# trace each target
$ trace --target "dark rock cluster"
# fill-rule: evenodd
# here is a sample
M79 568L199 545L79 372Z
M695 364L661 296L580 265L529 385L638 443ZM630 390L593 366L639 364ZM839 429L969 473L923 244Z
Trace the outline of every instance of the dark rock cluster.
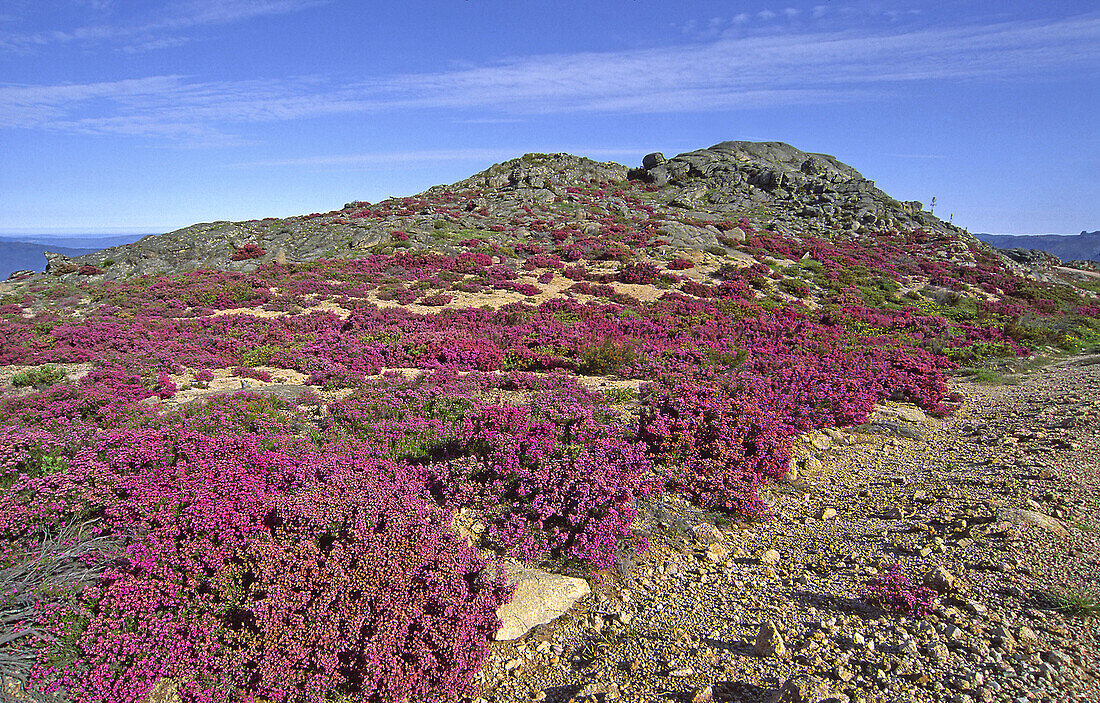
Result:
M940 220L922 209L920 201L899 202L882 191L853 168L829 155L804 152L782 142L726 141L708 148L685 153L669 159L658 153L646 155L641 168L630 170L629 176L675 190L670 202L686 209L711 211L718 213L754 211L782 229L796 225L798 230L819 233L833 230L865 231L879 229L924 230L961 234L962 230Z

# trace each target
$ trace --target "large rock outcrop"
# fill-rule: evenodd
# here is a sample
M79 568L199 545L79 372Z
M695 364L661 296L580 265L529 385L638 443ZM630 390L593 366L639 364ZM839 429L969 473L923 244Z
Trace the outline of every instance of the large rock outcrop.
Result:
M728 141L666 159L660 154L650 154L643 159L642 167L630 171L630 177L647 181L670 190L669 202L685 209L721 213L745 213L768 221L778 228L823 233L827 231L865 231L879 229L923 230L964 235L963 231L924 211L921 202L899 202L879 189L855 169L830 155L804 152L782 142Z

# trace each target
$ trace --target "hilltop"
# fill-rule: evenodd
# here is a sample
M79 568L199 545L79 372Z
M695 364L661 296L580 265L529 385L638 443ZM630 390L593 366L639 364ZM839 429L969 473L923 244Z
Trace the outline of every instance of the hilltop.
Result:
M895 201L854 169L827 155L806 153L782 143L724 142L710 148L682 154L666 161L660 153L648 156L645 167L634 169L565 154L529 154L497 165L451 186L438 186L412 198L396 198L378 203L352 202L340 210L283 219L203 223L85 257L51 257L50 272L61 276L87 264L101 269L108 280L138 275L172 273L203 268L249 271L278 258L293 262L391 251L390 232L397 230L409 235L405 248L421 247L448 253L459 251L458 243L442 236L440 230L477 232L486 243L505 246L526 242L529 233L511 227L526 209L539 208L559 216L628 218L636 214L622 187L643 207L650 223L670 222L676 232L666 238L668 245L702 250L721 246L716 234L676 228L686 220L701 226L730 220L747 222L755 228L782 234L863 234L884 228L917 229L969 240L967 233L923 211L921 203ZM591 192L593 182L607 186L593 207L577 207L580 189ZM266 253L233 261L233 254L250 243Z
M71 701L477 701L801 701L1086 699L1098 692L1094 630L1100 557L1096 388L1100 380L1100 274L1036 256L1017 261L911 202L897 201L840 160L780 143L725 142L670 158L649 153L636 168L565 154L527 154L417 195L284 219L206 223L80 257L51 256L46 274L21 274L0 285L0 585L0 676Z

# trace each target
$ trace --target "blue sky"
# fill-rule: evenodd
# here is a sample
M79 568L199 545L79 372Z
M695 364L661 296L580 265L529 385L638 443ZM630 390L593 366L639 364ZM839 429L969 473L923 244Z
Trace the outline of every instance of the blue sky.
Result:
M531 151L563 151L634 165L649 151L677 153L732 139L786 141L804 150L835 154L899 199L937 200L936 213L974 231L1040 233L1100 229L1100 11L1093 0L1028 2L828 0L765 2L637 0L402 0L3 0L0 4L0 232L160 232L201 221L282 216L334 209L353 199L376 201L464 178L490 164Z

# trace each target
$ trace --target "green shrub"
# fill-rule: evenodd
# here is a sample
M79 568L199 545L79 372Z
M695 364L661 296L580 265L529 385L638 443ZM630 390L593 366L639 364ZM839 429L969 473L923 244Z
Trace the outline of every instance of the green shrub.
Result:
M67 374L64 369L50 365L44 365L37 368L29 369L16 374L13 378L12 384L17 387L41 387L53 385L67 378Z
M612 373L636 360L637 354L630 342L619 343L609 339L604 340L581 350L579 354L580 358L580 372L589 375L606 375Z
M251 349L241 354L241 366L253 367L266 365L273 355L279 351L279 347L275 345L265 344Z

